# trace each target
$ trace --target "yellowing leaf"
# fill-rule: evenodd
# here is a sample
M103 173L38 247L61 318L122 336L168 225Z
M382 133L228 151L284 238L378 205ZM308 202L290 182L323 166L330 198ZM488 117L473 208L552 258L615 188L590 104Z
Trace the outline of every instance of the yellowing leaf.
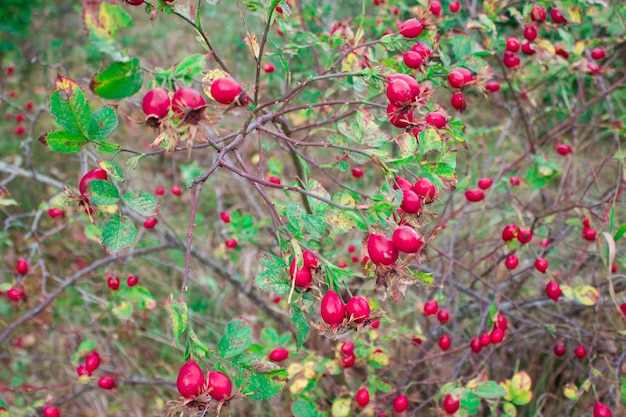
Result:
M577 41L574 46L573 51L574 54L578 55L582 55L583 51L584 53L585 45L583 41Z
M259 44L258 43L256 34L252 34L251 36L247 37L244 38L244 41L248 47L252 55L257 59L258 59L260 50Z
M312 362L306 362L304 366L304 376L309 379L311 379L315 377L316 373L315 369L316 365L316 363Z
M517 411L516 406L510 403L506 402L503 405L503 410L508 416L515 417L517 416Z
M565 397L570 400L575 401L577 400L579 396L578 389L574 383L568 383L563 387L563 392Z
M296 375L301 372L304 368L301 364L297 363L293 363L288 366L287 371L288 374L290 379L291 379Z
M585 285L583 286L579 286L574 288L574 296L577 301L586 306L592 306L596 304L600 296L598 290L591 286Z
M331 413L333 417L346 417L350 414L351 402L351 398L339 398L334 401L331 409Z
M347 72L358 71L360 68L359 64L359 60L356 54L354 53L350 53L344 60L342 63L342 71Z
M567 14L567 18L568 22L572 23L579 24L582 22L582 13L580 8L578 7L570 7L566 9Z
M548 51L552 53L555 53L555 48L548 39L537 39L536 42L537 46Z
M515 374L512 379L511 383L511 387L519 391L527 391L531 390L532 380L526 371L522 371Z
M389 357L385 354L382 352L377 352L373 354L372 354L370 360L380 366L388 366L389 364Z
M296 394L301 392L307 386L309 382L307 378L302 377L301 377L294 379L289 388L289 389L292 394Z

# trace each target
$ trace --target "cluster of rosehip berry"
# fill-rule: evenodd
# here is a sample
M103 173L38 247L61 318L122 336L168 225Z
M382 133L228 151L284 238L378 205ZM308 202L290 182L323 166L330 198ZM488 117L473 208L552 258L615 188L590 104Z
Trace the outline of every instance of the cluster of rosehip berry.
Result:
M16 127L13 132L15 136L23 136L26 132L26 127L22 124L26 119L26 114L21 112L16 115L14 119L16 123ZM33 101L27 101L24 105L24 111L31 111L34 109L35 105ZM11 76L15 73L15 67L9 65L6 70L7 78ZM7 110L4 115L5 120L9 120L13 118L13 113L9 110ZM6 98L13 99L17 98L17 93L14 91L9 91Z
M547 13L544 7L540 5L534 5L530 13L530 22L525 25L523 32L523 36L526 41L521 44L517 38L511 37L506 40L505 49L502 57L504 65L508 68L514 68L520 65L521 61L518 51L521 51L525 55L534 55L536 51L533 45L539 35L539 31L542 25L546 24L547 20ZM550 13L550 18L554 25L566 24L566 20L558 8L551 8ZM590 51L591 58L595 60L601 60L605 58L605 51L601 48L595 48ZM558 43L555 48L555 53L565 59L569 59L569 53L564 48L563 43ZM601 70L600 66L594 61L588 61L586 66L588 71L592 74L598 74Z
M362 323L366 321L370 318L370 307L368 302L364 297L351 297L345 305L340 296L334 290L329 290L322 298L320 309L320 314L323 321L331 327L337 327L345 323Z
M101 360L100 356L97 352L93 352L86 356L85 360L84 365L79 365L76 370L78 377L91 377L93 372L100 366ZM98 379L98 385L100 389L107 390L111 390L116 387L116 383L114 378L105 374Z
M508 322L505 316L499 313L496 318L493 324L494 326L491 333L484 333L479 336L473 337L470 342L470 349L475 353L479 353L482 349L490 344L499 344L503 341L506 331L508 327Z
M396 220L399 225L394 231L391 239L382 234L372 233L368 236L367 245L369 259L376 265L391 266L397 261L399 252L408 253L418 253L424 244L423 236L411 225L406 220L406 216L419 216L424 206L433 202L437 192L436 188L430 179L423 177L418 179L414 184L402 177L396 177L393 185L394 189L402 191L403 197L400 206L397 210L398 216Z
M107 285L109 289L113 291L117 291L120 287L120 283L121 283L119 275L112 274L107 277ZM126 281L128 287L133 287L137 285L139 281L139 277L133 274L129 274Z
M147 124L154 126L158 126L163 118L168 116L171 109L175 117L193 124L198 122L197 112L206 107L206 101L201 92L189 87L181 87L176 90L171 98L168 91L161 87L157 87L148 91L144 96L142 103L142 109L147 118ZM229 77L222 77L213 81L210 88L211 96L219 103L229 105L241 99L243 103L241 96L243 91L240 85L233 79Z
M16 284L7 290L7 296L11 301L18 302L26 298L26 294L24 290L18 286ZM19 259L16 263L15 269L18 275L22 277L26 276L29 271L29 265L26 259ZM3 294L0 290L0 296Z
M229 377L221 371L210 371L206 379L200 366L192 359L183 364L180 368L177 379L177 388L181 396L187 399L192 399L197 398L207 392L215 401L225 401L230 399L232 395L232 383Z

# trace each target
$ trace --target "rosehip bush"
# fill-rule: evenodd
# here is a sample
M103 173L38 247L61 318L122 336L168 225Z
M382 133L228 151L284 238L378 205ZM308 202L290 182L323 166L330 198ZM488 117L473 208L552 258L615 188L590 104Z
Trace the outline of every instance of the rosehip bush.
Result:
M624 415L624 335L626 214L623 201L626 123L624 5L619 2L455 2L426 1L324 2L277 0L237 2L131 1L51 2L6 0L0 52L1 159L0 164L0 259L4 264L0 290L0 416L69 415L292 415L296 417L367 415Z

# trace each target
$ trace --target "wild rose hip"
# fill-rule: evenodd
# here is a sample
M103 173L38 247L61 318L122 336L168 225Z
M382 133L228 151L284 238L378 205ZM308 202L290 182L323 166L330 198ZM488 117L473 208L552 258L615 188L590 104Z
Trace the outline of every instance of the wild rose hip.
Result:
M559 284L555 281L552 280L547 283L546 288L546 294L547 296L555 301L557 301L562 294L562 292Z
M423 311L427 316L430 316L436 314L438 310L438 301L436 300L429 300L424 304Z
M451 340L449 336L447 335L442 335L439 340L438 344L441 350L445 351L449 349L451 345Z
M539 272L544 273L547 271L548 267L548 262L543 258L537 258L535 261L535 267Z
M419 251L422 247L424 242L423 238L420 233L411 226L405 225L395 229L392 238L392 242L395 247L400 251L406 253L415 253Z
M559 341L557 341L554 346L553 349L554 354L558 357L561 357L565 355L566 353L566 346L563 342Z

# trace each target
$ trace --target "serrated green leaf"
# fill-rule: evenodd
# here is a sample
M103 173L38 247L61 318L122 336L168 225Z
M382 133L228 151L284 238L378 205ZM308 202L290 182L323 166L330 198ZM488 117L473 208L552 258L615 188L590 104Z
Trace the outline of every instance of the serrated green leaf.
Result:
M159 207L158 203L154 197L150 194L140 190L139 190L126 194L122 198L128 205L131 209L141 215L146 217L158 215L159 211Z
M479 384L477 388L473 392L476 396L487 399L493 399L500 398L508 394L505 389L495 381L486 381Z
M265 345L269 347L271 347L275 346L278 342L279 338L278 334L275 329L270 327L266 327L261 331L260 338L261 342Z
M99 244L102 240L102 233L101 229L97 226L92 224L85 226L85 232L84 230L85 237L91 241L92 241Z
M76 81L58 74L54 84L54 88L50 97L50 111L56 122L59 126L63 127L66 131L75 135L81 135L88 138L89 127L91 123L91 110L87 101L84 93Z
M121 148L121 146L117 144L104 140L100 142L99 142L97 146L96 145L96 150L101 153L111 155L118 153Z
M462 61L471 53L472 49L472 44L471 40L468 36L462 35L454 35L451 40L452 44L452 52L454 56L457 61Z
M95 349L96 345L97 344L95 340L89 339L87 339L82 341L76 351L75 355L78 357L82 357L91 352Z
M307 319L305 313L298 307L292 304L291 309L292 307L291 321L295 326L296 339L297 345L297 349L300 349L302 347L308 336L310 326Z
M147 288L139 285L126 289L125 295L128 299L134 305L138 308L143 310L155 304L155 299Z
M302 221L304 228L309 235L314 239L320 239L324 236L326 223L322 218L314 215L302 214Z
M190 82L193 78L198 76L204 69L206 62L206 57L201 54L192 54L187 56L180 62L175 66L174 73L175 78Z
M112 132L118 127L117 106L108 105L93 112L90 124L88 138L93 141L103 141L109 137Z
M102 232L103 244L107 253L114 255L119 253L129 248L134 242L137 235L137 230L131 219L126 216L114 215L109 217L104 224Z
M260 262L265 268L255 279L255 286L260 289L272 292L277 295L283 295L290 291L290 284L286 270L287 265L285 263L282 259L270 254L262 254L260 257Z
M70 154L76 153L82 150L84 146L88 144L89 140L81 134L77 133L72 133L65 130L59 131L50 131L43 134L38 138L39 142L49 147L51 151Z
M230 358L238 355L244 352L251 343L251 329L248 324L241 320L236 319L229 322L226 326L224 335L221 338L218 343L218 353L223 358Z
M93 77L90 84L90 89L99 96L108 99L121 99L129 97L138 92L142 85L143 79L143 71L140 66L138 58L133 58L127 62L114 62L102 70Z
M285 214L289 222L294 228L297 232L300 230L299 220L301 216L302 210L297 202L291 201L288 205L286 209Z
M175 342L178 342L181 335L187 329L188 317L188 309L186 304L184 301L180 302L177 301L172 298L165 301L165 307L168 312Z
M98 179L94 179L89 182L89 188L91 192L89 198L91 202L97 205L107 205L114 204L118 202L120 198L119 192L116 186L109 181Z

